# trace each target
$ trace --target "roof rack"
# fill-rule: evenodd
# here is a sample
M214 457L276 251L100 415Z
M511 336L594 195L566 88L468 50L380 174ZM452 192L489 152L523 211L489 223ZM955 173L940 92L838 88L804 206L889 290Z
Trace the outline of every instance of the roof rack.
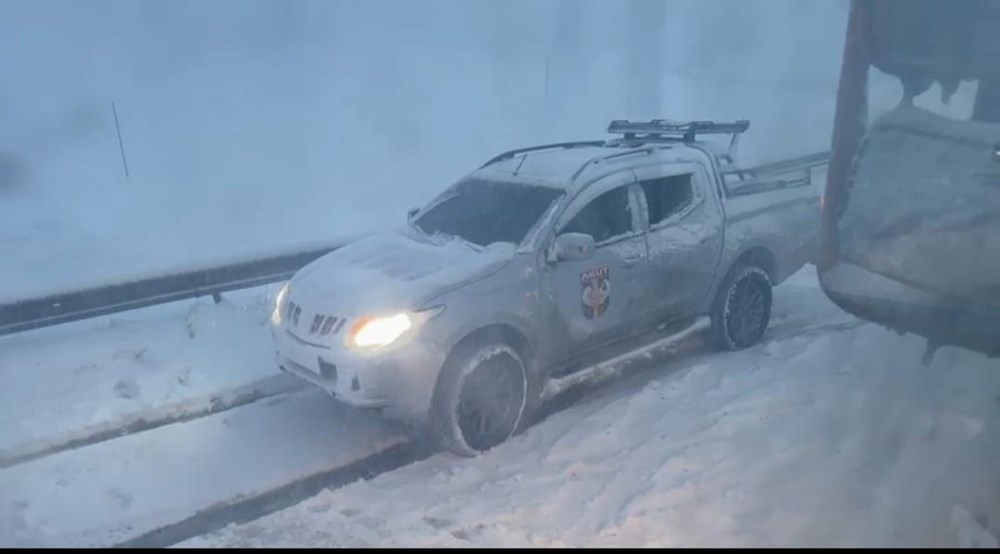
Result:
M581 141L549 144L529 147L516 149L502 153L492 158L482 165L480 169L484 168L488 166L514 157L520 154L544 150L561 148L566 149L593 146L601 146L605 145L605 141L596 140L598 141Z
M614 120L609 124L608 133L624 135L620 142L639 142L643 143L654 142L693 142L697 140L698 135L715 134L722 134L731 135L729 150L730 160L734 156L740 135L749 129L750 120L740 120L724 123L709 121L676 122L663 119L655 119L648 122L632 122L628 120Z

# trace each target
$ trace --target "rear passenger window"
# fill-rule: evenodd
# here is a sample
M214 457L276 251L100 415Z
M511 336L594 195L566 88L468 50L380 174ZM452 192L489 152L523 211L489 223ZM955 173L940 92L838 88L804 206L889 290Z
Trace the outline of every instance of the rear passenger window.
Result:
M620 187L604 193L593 200L582 209L563 229L563 233L575 232L591 235L597 243L626 234L632 230L632 217L629 202L627 187Z
M651 226L661 222L682 211L693 202L692 174L685 174L644 181L640 183L645 194L649 215L649 222Z

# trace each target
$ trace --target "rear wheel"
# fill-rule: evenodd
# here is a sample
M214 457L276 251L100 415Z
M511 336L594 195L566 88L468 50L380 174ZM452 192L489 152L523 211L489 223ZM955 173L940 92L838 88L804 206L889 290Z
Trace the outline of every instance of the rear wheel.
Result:
M763 335L769 323L772 304L772 285L767 273L762 268L752 265L738 264L731 270L722 284L713 303L711 315L713 337L717 345L723 349L734 350L744 349L758 342Z
M443 369L435 392L431 418L431 430L441 446L459 455L471 457L501 444L512 436L526 419L531 389L526 365L516 350L505 342L473 340L473 344L461 346L449 360Z

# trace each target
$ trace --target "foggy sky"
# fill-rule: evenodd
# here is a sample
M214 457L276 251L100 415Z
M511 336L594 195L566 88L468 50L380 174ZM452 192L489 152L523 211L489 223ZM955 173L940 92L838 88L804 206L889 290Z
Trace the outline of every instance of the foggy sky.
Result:
M396 219L501 150L540 142L603 138L608 121L615 118L752 119L740 152L749 162L828 149L847 8L847 0L403 0L0 0L0 180L0 246L38 273L84 251L101 264L155 266L174 260L310 241ZM111 110L112 101L118 112L130 175L126 180Z

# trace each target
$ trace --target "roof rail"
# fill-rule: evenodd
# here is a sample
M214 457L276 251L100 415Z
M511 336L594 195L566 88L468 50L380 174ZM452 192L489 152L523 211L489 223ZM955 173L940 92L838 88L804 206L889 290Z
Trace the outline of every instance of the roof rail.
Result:
M484 168L490 165L512 158L517 155L526 153L559 148L566 149L590 146L603 146L607 143L604 141L597 140L593 141L581 141L549 144L522 148L511 150L500 154L492 158L482 165L480 169Z
M728 149L730 160L734 157L740 135L749 129L750 120L739 120L732 122L695 121L685 122L676 122L663 119L655 119L648 122L632 122L628 120L614 120L609 124L608 133L623 135L622 142L693 142L697 140L698 135L713 134L722 134L731 135L730 145Z
M637 154L652 154L658 147L642 147L596 156L590 159L581 165L571 177L569 181L574 181L590 166L611 159Z

